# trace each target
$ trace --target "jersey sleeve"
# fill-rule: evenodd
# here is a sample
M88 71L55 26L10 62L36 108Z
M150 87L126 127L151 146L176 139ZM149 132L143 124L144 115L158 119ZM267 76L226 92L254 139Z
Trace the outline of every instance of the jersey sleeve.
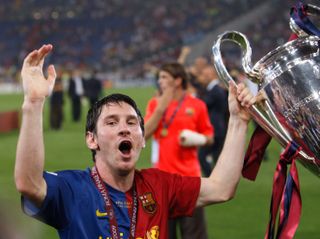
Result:
M146 113L144 119L146 123L150 118L154 112L155 109L157 105L157 102L155 98L152 98L148 103L146 109Z
M73 207L75 203L75 199L73 191L70 185L65 178L56 173L52 173L44 172L44 178L47 184L47 193L45 199L40 208L38 208L30 201L26 198L22 196L22 206L23 210L26 214L35 218L57 229L63 229L70 223Z

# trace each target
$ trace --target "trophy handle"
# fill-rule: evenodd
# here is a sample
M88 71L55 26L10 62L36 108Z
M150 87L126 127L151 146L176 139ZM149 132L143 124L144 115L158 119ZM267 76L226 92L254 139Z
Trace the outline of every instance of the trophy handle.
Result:
M230 81L235 83L233 79L228 72L224 64L222 59L220 47L222 42L226 41L230 41L236 43L241 47L242 53L242 65L245 72L251 79L254 82L258 84L260 83L259 76L258 72L252 70L252 65L251 61L252 51L250 44L248 40L242 33L235 31L227 31L222 34L218 36L218 38L212 49L213 54L214 58L214 62L216 70L220 78L228 87Z
M218 38L212 48L213 57L214 65L218 74L220 80L228 87L229 83L232 83L236 85L236 83L230 75L227 70L225 66L221 55L221 51L220 47L222 43L226 41L233 42L237 44L241 47L242 53L242 65L243 69L250 80L256 83L261 83L258 70L252 67L251 58L252 54L252 50L249 42L245 35L239 32L235 31L228 31L218 36ZM262 105L257 103L253 105L248 109L252 117L267 133L273 137L285 148L292 139L285 129L280 125L273 112L270 105L266 99ZM305 159L314 161L314 158L309 156L304 152L300 150L300 156Z
M308 4L303 4L302 2L298 2L295 6L291 8L290 16L289 25L293 33L295 33L298 37L302 37L312 35L320 36L320 31L312 22L308 17L309 16L313 16L320 17L320 8L314 5Z

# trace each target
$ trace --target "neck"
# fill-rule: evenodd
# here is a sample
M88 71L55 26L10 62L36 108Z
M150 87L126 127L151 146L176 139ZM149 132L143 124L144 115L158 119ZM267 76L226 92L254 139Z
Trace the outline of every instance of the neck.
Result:
M181 100L186 93L186 90L185 90L181 88L179 89L178 89L175 91L173 99L179 101Z
M98 171L100 175L102 180L110 186L122 192L126 192L131 189L132 186L134 181L134 170L133 170L129 172L122 172L116 171L111 169L105 165L97 162L96 165Z

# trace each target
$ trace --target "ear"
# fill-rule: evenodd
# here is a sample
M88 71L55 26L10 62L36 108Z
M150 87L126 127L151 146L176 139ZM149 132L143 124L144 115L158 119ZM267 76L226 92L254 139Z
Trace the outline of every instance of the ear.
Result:
M87 131L86 136L86 143L88 148L92 150L97 150L99 147L97 141L93 132Z
M174 85L175 83L175 87L181 87L182 85L182 78L181 77L177 77L176 79L175 77Z
M146 142L145 137L143 137L142 142L142 148L145 148L146 146Z

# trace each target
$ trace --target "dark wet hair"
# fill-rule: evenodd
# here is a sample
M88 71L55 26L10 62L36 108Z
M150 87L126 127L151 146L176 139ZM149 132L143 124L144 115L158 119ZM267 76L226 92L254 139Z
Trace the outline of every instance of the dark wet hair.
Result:
M180 77L182 80L182 87L183 89L187 89L188 79L189 81L188 75L183 65L180 64L176 62L171 62L173 63L167 63L161 66L159 70L159 71L163 71L167 72L175 78L176 78Z
M134 109L138 116L140 127L142 131L142 132L144 136L144 120L141 113L136 104L134 100L128 96L123 94L115 93L117 94L112 94L105 97L95 103L94 104L89 110L87 114L87 118L86 125L85 133L89 132L96 133L97 127L96 129L98 119L102 111L102 107L105 105L115 104L126 103L132 107ZM95 161L95 157L96 151L91 149L92 153L93 161Z

